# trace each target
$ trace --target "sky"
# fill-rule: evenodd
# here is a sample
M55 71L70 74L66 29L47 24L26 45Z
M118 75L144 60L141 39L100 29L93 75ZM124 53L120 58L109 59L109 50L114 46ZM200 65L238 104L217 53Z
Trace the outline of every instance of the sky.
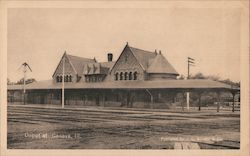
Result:
M200 72L206 75L213 75L218 76L224 79L228 78L234 81L240 81L240 43L241 13L239 9L235 8L130 8L81 8L77 9L59 8L12 8L8 10L7 27L8 31L7 38L7 74L9 79L13 82L17 81L22 78L22 72L19 68L23 62L27 62L33 70L28 73L28 78L34 78L37 80L50 80L65 50L69 54L89 58L96 58L99 62L107 61L107 53L110 52L114 54L114 61L118 58L127 42L130 46L150 51L159 50L175 68L179 74L187 75L187 57L195 58L196 66L191 68L191 75Z

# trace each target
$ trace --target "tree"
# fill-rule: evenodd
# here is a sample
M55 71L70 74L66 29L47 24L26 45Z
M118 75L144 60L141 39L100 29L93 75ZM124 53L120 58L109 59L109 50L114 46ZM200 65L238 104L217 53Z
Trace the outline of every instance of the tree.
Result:
M191 74L190 79L208 79L220 82L225 83L229 85L240 87L240 82L234 82L228 78L226 79L222 79L218 76L214 75L205 75L200 72L198 73L196 73L193 77Z
M197 72L194 76L192 75L191 74L190 79L206 79L206 76L204 75L200 72L198 74Z
M235 86L240 87L240 82L233 82L233 81L229 79L227 79L219 81L222 82L232 86Z
M27 84L29 84L35 82L37 81L33 78L29 78L31 79L27 79L25 82ZM23 84L24 82L24 79L23 78L18 81L17 82L16 84Z

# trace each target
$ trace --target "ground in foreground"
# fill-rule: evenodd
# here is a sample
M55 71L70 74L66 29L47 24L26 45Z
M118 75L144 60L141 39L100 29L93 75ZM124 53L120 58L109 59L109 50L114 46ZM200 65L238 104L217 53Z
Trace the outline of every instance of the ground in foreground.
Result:
M70 109L49 108L20 106L8 106L8 141L7 146L11 149L173 149L178 147L181 148L187 143L194 143L198 145L198 148L205 149L239 149L240 145L240 116L239 112L221 112L217 113L213 111L205 111L179 112L147 110L134 110L103 108L93 108Z

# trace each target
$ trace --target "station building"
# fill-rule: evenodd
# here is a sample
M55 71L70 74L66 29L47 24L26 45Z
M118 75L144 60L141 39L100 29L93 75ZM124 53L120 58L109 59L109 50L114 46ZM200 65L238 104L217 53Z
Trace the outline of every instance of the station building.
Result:
M107 62L99 62L95 59L79 57L71 55L65 52L58 64L52 76L52 80L40 81L25 85L26 93L26 99L27 103L38 104L56 104L60 105L62 101L62 84L64 80L65 100L65 105L99 106L122 107L160 108L170 108L179 105L183 105L183 98L186 92L196 92L201 94L208 91L213 91L217 93L228 91L234 96L239 89L232 88L232 86L220 82L209 80L178 80L177 77L179 74L160 51L148 51L132 47L130 45L126 44L119 57L115 62L112 53L107 53ZM10 85L8 88L8 98L10 102L22 101L23 97L21 96L24 85ZM200 104L199 97L198 99L199 106Z

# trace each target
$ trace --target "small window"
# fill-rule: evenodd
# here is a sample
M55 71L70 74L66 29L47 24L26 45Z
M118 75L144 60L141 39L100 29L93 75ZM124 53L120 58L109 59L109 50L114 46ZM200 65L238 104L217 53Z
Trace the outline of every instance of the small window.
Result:
M72 76L70 74L69 78L69 82L72 82Z
M60 82L60 77L58 76L56 76L56 82Z
M63 79L61 75L59 81L60 82L62 82L62 78Z
M134 80L137 80L137 72L134 72Z
M118 75L120 74L116 73L115 75L115 79L117 82L118 79Z
M66 79L65 82L69 82L69 77L70 76L66 75Z
M132 80L132 72L129 72L129 80Z
M125 71L124 80L127 80L128 75L127 71L126 73Z
M120 75L120 80L123 80L123 72L121 72Z

